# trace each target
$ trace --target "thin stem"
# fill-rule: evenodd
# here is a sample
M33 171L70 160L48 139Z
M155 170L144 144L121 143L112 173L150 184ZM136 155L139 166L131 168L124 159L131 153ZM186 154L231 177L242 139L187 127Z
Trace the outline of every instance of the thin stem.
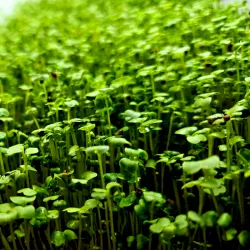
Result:
M184 188L184 198L185 206L186 214L189 210L188 201L187 199L188 193L186 188ZM183 185L187 184L186 183L186 176L184 172L183 171L183 176L182 177L183 181Z
M107 237L108 245L108 249L111 250L110 235L109 225L108 212L108 206L106 201L105 203L105 219L107 231Z
M12 250L7 240L2 231L1 227L0 226L0 234L2 242L6 250Z
M111 145L110 146L110 169L111 173L114 173L115 171L114 165L115 151L115 147Z
M112 202L111 200L110 193L107 199L109 210L109 214L111 226L111 233L113 245L113 250L116 250L116 240L114 227L113 212Z
M167 142L166 151L168 151L170 144L171 140L172 130L174 118L174 112L172 112L170 119L169 127L168 136Z
M132 235L135 235L134 224L133 215L132 217L132 212L129 213L129 214L131 226L131 231Z
M207 250L207 243L206 232L206 228L202 228L203 236L204 245L204 249Z
M197 225L193 234L191 238L190 239L189 243L188 250L191 250L192 244L194 240L196 235L199 228L199 226Z
M48 98L46 87L45 81L43 84L43 88L45 96L46 102Z
M109 129L109 136L113 135L112 134L111 129L111 124L110 115L108 103L108 99L106 96L105 101L107 112L107 117Z
M151 130L149 133L149 139L150 149L153 156L154 154L154 150L153 137Z
M102 228L102 224L101 215L100 208L98 205L97 209L98 215L99 224L100 236L100 250L104 250L103 245L103 235Z
M210 194L212 198L215 208L216 212L219 213L220 213L219 208L219 206L214 194L213 190L211 188L210 190Z
M147 151L148 149L148 142L146 134L143 135L144 139L143 138L144 146L144 150Z
M104 175L103 168L102 155L100 154L98 154L98 159L100 171L101 181L103 190L104 188L105 190L105 184Z
M36 250L38 250L38 247L36 242L36 238L34 234L34 230L32 227L31 232L33 239L35 247Z
M76 154L78 165L77 170L76 172L78 177L80 177L81 172L83 172L84 163L82 159L80 150L78 150L77 149ZM72 139L74 146L78 146L78 144L75 132L73 128L71 128L71 133Z
M47 226L46 233L50 248L51 250L52 248L52 246L50 232L50 221L49 221Z
M250 116L248 117L247 118L247 143L250 143Z
M203 208L204 204L204 192L202 188L200 187L198 187L199 193L199 203L198 214L201 215L202 213Z
M139 217L135 216L136 224L136 235L140 234L139 233L139 223L138 218Z
M81 248L82 242L82 235L81 237L82 229L82 225L83 227L82 222L82 218L80 212L78 216L79 216L79 223L78 238L78 250L79 250L83 249Z
M10 223L10 229L11 235L13 238L13 242L14 250L17 250L16 239L14 235L13 227L13 223Z
M56 110L56 122L59 122L59 111L57 107Z
M236 190L237 192L238 201L240 213L240 220L242 225L244 224L245 220L244 205L244 199L242 193L241 183L240 179L242 178L238 177L237 178L236 183L237 183L236 187L237 186Z
M33 116L33 120L36 125L37 129L41 129L40 128L39 124L36 118L34 117Z
M71 111L72 110L68 109L67 114L67 120L69 121L71 118Z
M24 152L24 151L23 149L22 156L23 154L24 166L25 170L26 178L27 187L30 187L29 175L28 166L27 156Z
M214 137L212 136L208 136L208 157L212 156L213 154L214 141Z
M25 242L27 249L28 250L30 250L30 226L27 219L24 220L25 226Z
M221 245L222 241L221 243L221 234L219 226L217 226L216 229L217 234L220 245Z
M154 212L154 207L155 203L154 200L151 204L150 209L150 220L153 220ZM150 235L149 244L148 250L151 250L152 248L152 235Z
M57 218L55 221L56 225L56 229L59 231L61 231L61 225L60 227L61 222L60 224L60 218Z
M173 188L175 196L176 203L178 212L180 215L181 211L181 207L180 200L178 192L178 188L177 185L176 180L174 180L173 176L172 178Z
M55 162L59 159L58 158L55 146L54 141L52 137L50 137L49 140L49 146L51 151L52 161Z
M228 174L231 170L231 146L229 142L230 137L231 133L231 121L228 121L226 124L226 130L227 136L226 140L227 148L227 172Z
M153 72L151 71L150 78L152 89L152 93L154 98L155 92L155 84Z
M91 227L91 232L94 233L95 236L94 227L94 221L93 210L90 215ZM91 249L93 249L94 245L94 237L92 237L90 244Z
M23 244L21 239L19 237L18 239L19 243L21 246L22 250L25 250L25 248Z
M5 173L4 163L3 160L2 153L0 150L0 162L1 174L4 175Z
M164 167L163 163L161 163L161 193L165 192L164 191L164 180L165 166Z

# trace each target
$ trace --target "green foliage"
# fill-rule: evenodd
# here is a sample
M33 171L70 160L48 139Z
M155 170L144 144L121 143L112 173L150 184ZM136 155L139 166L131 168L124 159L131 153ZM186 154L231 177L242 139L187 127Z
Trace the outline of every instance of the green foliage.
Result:
M86 1L78 0L38 0L21 4L1 25L0 32L0 243L0 249L67 249L71 250L80 249L122 250L127 249L206 249L219 247L231 250L242 247L249 248L249 232L245 230L248 226L249 204L250 120L249 8L243 3L224 5L219 1L191 0L187 1L163 0Z
M24 206L28 203L29 203L33 202L36 198L36 196L28 197L17 196L13 196L9 198L11 199L10 200L14 203L18 205Z
M188 174L193 174L205 169L208 170L214 169L219 167L219 161L220 161L218 156L212 156L208 158L200 161L188 161L183 163L183 170Z
M226 227L230 226L231 222L232 224L232 219L231 215L230 215L227 213L223 213L219 218L217 222L220 227Z

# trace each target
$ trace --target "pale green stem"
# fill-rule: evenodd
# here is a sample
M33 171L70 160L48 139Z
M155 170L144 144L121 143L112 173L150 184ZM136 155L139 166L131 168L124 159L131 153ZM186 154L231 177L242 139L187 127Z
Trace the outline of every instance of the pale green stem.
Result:
M107 198L108 205L109 209L109 213L111 226L111 233L113 245L113 250L116 250L116 239L114 227L113 211L112 203L110 195L110 193Z
M105 184L104 175L103 168L102 155L100 154L98 154L98 159L100 171L101 182L102 184L102 188L105 189Z

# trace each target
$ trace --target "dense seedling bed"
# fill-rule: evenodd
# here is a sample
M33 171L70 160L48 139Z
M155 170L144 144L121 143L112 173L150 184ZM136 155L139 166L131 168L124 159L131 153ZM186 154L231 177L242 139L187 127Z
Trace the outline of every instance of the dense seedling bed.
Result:
M84 250L130 250L141 249L152 250L249 249L250 229L249 201L250 197L250 61L250 28L249 9L243 4L224 6L219 1L187 0L178 1L170 0L91 0L41 0L34 4L29 2L18 9L0 28L0 236L0 249L11 250L51 250L55 249Z

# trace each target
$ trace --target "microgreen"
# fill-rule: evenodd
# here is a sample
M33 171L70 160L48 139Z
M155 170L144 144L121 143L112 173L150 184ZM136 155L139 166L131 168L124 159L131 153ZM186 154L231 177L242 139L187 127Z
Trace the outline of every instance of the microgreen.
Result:
M0 25L0 249L14 250L23 249L117 250L134 249L151 250L210 249L248 249L250 242L249 217L250 110L249 17L249 9L246 3L226 4L216 0L163 1L141 0L85 1L39 0L22 4Z

